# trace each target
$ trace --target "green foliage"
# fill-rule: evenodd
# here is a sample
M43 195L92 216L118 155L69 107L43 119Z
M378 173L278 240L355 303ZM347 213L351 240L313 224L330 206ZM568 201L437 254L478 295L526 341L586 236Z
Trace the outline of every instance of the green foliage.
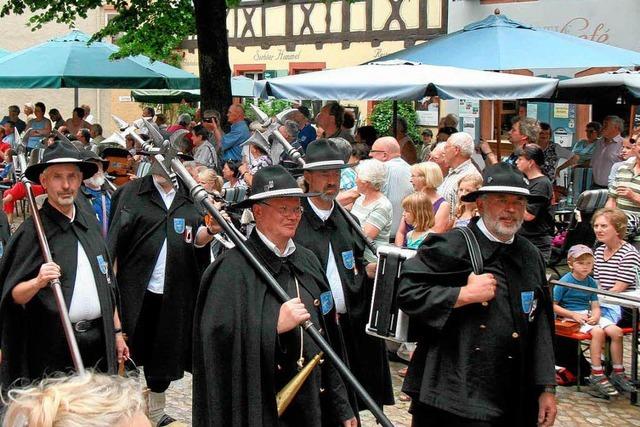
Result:
M369 118L371 125L375 127L380 136L388 136L392 134L393 101L384 101L375 105L374 109ZM398 116L403 118L407 121L408 127L407 133L414 142L417 142L421 140L417 126L417 115L412 102L398 102Z
M94 41L109 36L117 37L117 44L121 49L113 58L142 54L156 60L166 60L170 63L175 62L174 51L186 37L196 33L193 1L188 0L151 1L145 0L77 0L72 1L62 0L7 0L0 9L0 17L10 14L21 14L29 11L34 14L28 21L34 31L49 22L63 23L72 26L76 20L86 18L89 11L104 5L114 6L117 15L102 29L92 36Z
M282 111L286 109L291 108L291 102L287 100L278 100L280 99L266 101L259 98L258 103L258 107L270 117L274 116ZM246 117L253 121L258 119L257 118L253 111L249 106L254 103L254 99L246 99L243 105L245 112Z

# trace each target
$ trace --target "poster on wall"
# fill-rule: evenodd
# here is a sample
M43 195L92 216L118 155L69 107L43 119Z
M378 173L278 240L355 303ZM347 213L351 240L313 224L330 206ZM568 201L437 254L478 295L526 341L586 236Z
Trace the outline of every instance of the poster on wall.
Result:
M475 100L459 99L459 117L471 117L475 118L479 117L479 100Z
M417 115L417 124L421 126L426 126L437 127L439 119L439 111L418 110L416 111Z
M538 105L533 103L528 103L526 109L527 113L526 114L528 118L532 118L537 120L538 109Z
M565 103L555 103L553 109L553 117L556 118L562 118L566 119L569 118L569 104Z

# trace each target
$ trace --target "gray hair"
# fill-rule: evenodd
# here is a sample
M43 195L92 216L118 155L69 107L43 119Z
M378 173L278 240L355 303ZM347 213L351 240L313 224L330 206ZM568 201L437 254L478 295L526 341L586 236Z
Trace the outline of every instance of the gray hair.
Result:
M381 190L387 178L387 169L383 162L375 159L368 159L360 162L356 168L357 175L360 180L368 182L377 190Z
M345 139L340 137L336 137L327 139L332 143L341 151L343 155L343 159L345 163L349 163L348 162L351 156L352 148L351 144Z
M519 128L520 134L526 136L528 140L528 143L537 143L540 131L540 127L539 123L536 119L528 117L520 118L513 123L519 123Z
M604 123L608 122L616 126L619 131L620 129L620 131L624 129L624 123L623 119L618 116L614 115L609 115L603 120L603 124Z
M458 132L453 134L448 138L447 142L460 149L460 154L465 157L469 158L473 155L474 151L474 141L473 137L469 134L465 132Z

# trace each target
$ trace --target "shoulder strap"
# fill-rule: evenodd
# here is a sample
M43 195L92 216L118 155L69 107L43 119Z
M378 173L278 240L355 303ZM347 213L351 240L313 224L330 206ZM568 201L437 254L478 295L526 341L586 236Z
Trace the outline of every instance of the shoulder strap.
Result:
M469 228L465 227L461 227L456 229L461 232L465 240L466 241L472 264L474 273L477 275L482 274L484 268L483 265L483 261L481 251L477 240L474 234Z

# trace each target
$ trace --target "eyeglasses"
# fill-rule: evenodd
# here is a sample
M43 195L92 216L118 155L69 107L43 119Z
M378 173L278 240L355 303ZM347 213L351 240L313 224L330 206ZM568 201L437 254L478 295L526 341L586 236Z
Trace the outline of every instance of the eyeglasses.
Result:
M284 206L280 207L277 207L265 202L260 203L260 204L269 206L277 210L280 215L283 216L290 216L288 215L297 216L301 216L304 211L303 207L299 206L291 208L288 208Z
M370 150L369 153L386 153L386 151L384 150Z
M597 130L591 129L586 129L586 133L595 133L596 131Z

